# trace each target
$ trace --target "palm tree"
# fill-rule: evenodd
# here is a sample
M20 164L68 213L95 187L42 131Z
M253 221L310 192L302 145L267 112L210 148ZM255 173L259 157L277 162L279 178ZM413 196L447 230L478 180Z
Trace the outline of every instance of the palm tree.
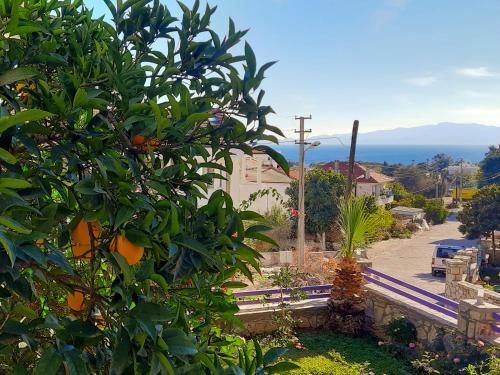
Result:
M337 225L342 235L342 244L340 252L342 259L339 263L334 275L329 303L330 311L330 324L331 328L342 333L355 335L361 332L364 325L363 290L362 286L363 276L359 267L353 255L356 249L368 243L376 233L377 223L373 216L366 211L367 198L362 197L356 198L352 197L340 204Z
M345 258L351 258L355 250L369 242L375 236L377 228L377 223L373 215L367 212L367 198L363 196L361 197L350 197L348 200L341 203L339 209L339 216L337 220L337 223L342 235L342 239L341 256Z

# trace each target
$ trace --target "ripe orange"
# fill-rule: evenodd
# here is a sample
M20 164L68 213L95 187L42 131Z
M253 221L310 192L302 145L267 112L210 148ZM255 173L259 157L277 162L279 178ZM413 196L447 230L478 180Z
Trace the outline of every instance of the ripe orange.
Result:
M139 262L142 257L144 253L144 247L135 244L129 241L126 237L121 235L117 235L112 241L110 248L111 252L116 251L125 258L129 265L133 265Z
M40 247L42 247L44 245L44 241L43 239L39 239L35 241L36 245Z
M78 224L73 230L71 235L73 241L72 250L75 257L82 257L85 259L91 259L91 242L90 235L88 229L88 222L82 219ZM95 239L94 243L94 247L98 246L97 245L97 240L100 236L101 232L101 228L98 222L91 222L92 231Z
M134 135L132 138L132 144L135 145L140 145L144 144L145 140L145 137L143 135L139 134L138 135Z
M80 291L76 291L73 293L68 294L67 301L68 307L69 307L74 311L81 311L83 308L84 297L83 293L79 292Z

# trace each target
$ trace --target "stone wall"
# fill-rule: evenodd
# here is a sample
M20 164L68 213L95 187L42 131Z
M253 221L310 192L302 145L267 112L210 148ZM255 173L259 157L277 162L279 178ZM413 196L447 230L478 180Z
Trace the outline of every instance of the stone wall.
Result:
M370 284L366 284L366 298L367 304L366 309L367 325L367 329L379 337L384 337L384 326L388 324L391 320L404 316L416 326L417 332L417 337L420 342L429 343L435 338L437 333L440 328L446 328L451 329L457 327L457 320L452 318L410 300L403 298L380 287Z
M261 307L259 308L244 308L236 315L242 322L245 328L237 330L238 333L247 336L266 334L273 332L276 328L273 318L274 315L281 313L274 307ZM327 304L327 300L317 300L315 301L305 301L294 304L292 312L295 319L300 320L299 328L312 329L321 328L327 326L329 316Z

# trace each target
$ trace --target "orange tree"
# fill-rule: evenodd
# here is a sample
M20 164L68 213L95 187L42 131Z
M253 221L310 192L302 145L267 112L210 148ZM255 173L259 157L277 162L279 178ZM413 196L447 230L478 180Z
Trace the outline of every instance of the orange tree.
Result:
M240 373L236 366L243 366L245 373L262 372L263 359L258 349L253 360L246 351L238 362L232 342L216 329L218 320L233 322L237 306L222 288L242 286L230 279L238 272L251 278L251 268L258 270L258 253L244 244L245 237L263 239L262 226L244 226L244 220L259 220L257 213L236 210L229 195L219 190L203 201L207 186L213 179L232 171L231 150L264 150L287 171L286 161L268 146L249 146L262 139L273 140L278 130L265 121L272 108L262 104L264 92L257 90L270 63L258 68L252 48L245 43L243 55L234 55L229 51L240 43L246 31L238 31L231 20L226 36L220 37L209 26L215 8L200 10L198 0L191 9L179 2L182 19L176 19L160 1L142 0L117 1L117 5L105 0L113 22L95 16L78 0L0 0L0 338L0 373L70 374L107 373L113 374ZM212 168L218 173L202 174L202 168ZM267 363L276 356L267 355Z

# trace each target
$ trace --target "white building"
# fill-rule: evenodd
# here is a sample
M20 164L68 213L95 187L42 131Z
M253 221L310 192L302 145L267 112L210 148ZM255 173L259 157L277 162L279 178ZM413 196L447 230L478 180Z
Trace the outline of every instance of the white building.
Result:
M233 171L229 176L225 176L227 180L216 179L209 189L207 196L209 196L216 190L221 189L230 194L233 200L235 207L239 207L243 202L248 201L251 195L260 191L267 189L272 189L279 194L268 194L256 199L250 207L253 210L262 213L269 211L273 206L282 205L282 200L286 199L285 189L290 185L291 179L268 155L256 150L252 156L247 155L238 150L234 150L232 155ZM201 172L205 173L213 171L209 167Z

